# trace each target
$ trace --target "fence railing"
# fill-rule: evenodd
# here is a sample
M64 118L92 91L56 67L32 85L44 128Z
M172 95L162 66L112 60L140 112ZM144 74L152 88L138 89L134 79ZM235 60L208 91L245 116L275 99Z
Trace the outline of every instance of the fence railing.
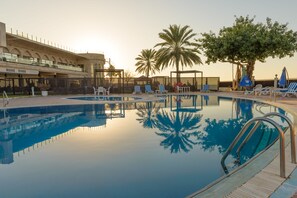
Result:
M135 82L133 77L127 81L127 79L115 78L111 79L105 79L83 78L24 78L26 77L12 78L4 77L0 79L0 91L5 91L9 94L18 95L31 95L32 87L34 87L35 93L38 95L41 90L39 84L45 84L49 85L48 92L49 90L49 94L93 94L93 87L103 86L104 87L111 87L110 92L113 93L132 93L134 89ZM214 91L218 90L219 82L216 80L213 81L209 80L209 88ZM173 93L175 87L168 82L168 84L165 84L165 89ZM200 84L196 85L188 85L191 89L191 91L195 91L200 90ZM158 90L158 85L163 83L157 81L152 83L152 90ZM147 82L140 83L137 80L137 83L141 88L144 93L144 87ZM187 82L187 79L181 79L186 82ZM205 81L205 79L202 80Z

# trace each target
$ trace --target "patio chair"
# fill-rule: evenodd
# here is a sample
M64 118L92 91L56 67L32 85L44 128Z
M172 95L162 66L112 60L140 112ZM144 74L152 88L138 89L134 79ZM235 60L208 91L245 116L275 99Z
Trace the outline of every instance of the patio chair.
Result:
M96 96L98 94L98 90L94 87L93 86L94 95Z
M178 93L183 92L183 91L182 87L178 86L176 86L176 92Z
M151 85L147 84L146 86L145 84L145 93L149 94L153 94L155 92L151 89Z
M133 94L141 94L142 93L141 89L139 85L135 85L134 87L134 91Z
M101 92L103 94L101 95L106 95L106 89L103 87L98 87L98 94L99 96Z
M281 94L283 97L288 96L291 94L297 96L297 82L291 82L288 87L289 88L279 89L272 90L272 93L276 94L274 95Z
M159 86L159 90L156 90L156 93L161 93L159 94L168 93L168 90L166 90L163 84L160 84Z
M105 90L106 94L106 95L110 95L110 89L111 87L110 86Z

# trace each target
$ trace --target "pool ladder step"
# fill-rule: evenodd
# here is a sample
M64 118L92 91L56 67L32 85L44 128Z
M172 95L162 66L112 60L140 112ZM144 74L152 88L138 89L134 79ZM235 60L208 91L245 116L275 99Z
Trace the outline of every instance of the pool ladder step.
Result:
M257 117L250 120L246 123L238 134L228 148L221 160L221 164L226 174L227 173L229 172L225 164L225 161L227 157L231 152L238 142L243 136L253 123L254 125L250 131L247 134L245 138L239 146L237 150L236 149L236 153L238 157L239 160L240 152L243 147L255 132L262 122L266 122L269 123L277 129L279 135L280 143L280 177L286 178L285 177L285 141L284 132L280 126L280 125L270 118L275 116L283 119L288 123L290 131L291 147L291 159L292 163L296 164L296 150L295 135L295 131L292 123L290 119L286 116L282 114L275 112L270 113L266 114L262 117Z

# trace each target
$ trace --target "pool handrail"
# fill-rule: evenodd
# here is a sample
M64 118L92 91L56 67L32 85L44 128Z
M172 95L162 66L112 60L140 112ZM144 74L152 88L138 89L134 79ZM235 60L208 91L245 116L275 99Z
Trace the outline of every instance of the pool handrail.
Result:
M282 118L288 123L290 131L291 147L291 162L295 164L296 164L296 144L294 136L295 132L295 130L293 126L293 124L290 119L286 116L282 114L276 112L272 112L264 115L263 117L268 117L277 116ZM238 148L236 152L236 154L238 157L239 159L239 154L242 148L254 133L255 131L259 126L261 122L262 121L258 121L250 131L246 137L243 141Z
M273 125L277 130L279 134L280 140L280 177L285 178L286 178L285 173L285 140L284 133L280 126L273 120L269 118L265 117L257 117L250 120L246 123L238 134L230 145L227 150L223 156L221 160L221 164L225 172L228 173L228 170L225 164L225 160L235 146L247 130L254 122L263 121L267 122Z
M9 103L9 99L7 95L6 91L3 91L3 107L6 107Z

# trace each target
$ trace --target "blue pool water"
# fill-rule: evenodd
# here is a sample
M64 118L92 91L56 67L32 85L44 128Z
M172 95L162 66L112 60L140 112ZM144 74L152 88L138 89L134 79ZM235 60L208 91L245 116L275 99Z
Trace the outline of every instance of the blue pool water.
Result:
M202 188L225 174L220 164L221 158L231 142L247 120L265 113L275 111L287 114L281 109L246 100L222 98L213 96L168 96L164 102L145 102L123 104L85 105L25 108L1 110L0 121L0 197L170 197L184 197ZM253 136L241 153L241 163L245 162L275 140L277 134L270 126L262 125L260 131ZM235 157L234 152L231 157L227 158L227 164L233 163Z

